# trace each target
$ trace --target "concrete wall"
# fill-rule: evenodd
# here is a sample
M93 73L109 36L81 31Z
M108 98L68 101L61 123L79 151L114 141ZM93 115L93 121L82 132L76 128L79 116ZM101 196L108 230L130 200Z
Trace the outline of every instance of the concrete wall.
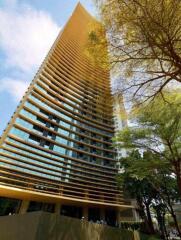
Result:
M19 215L7 216L0 217L0 240L133 240L133 234L131 231L118 229L102 225L89 223L89 222L58 215L59 214L53 214L42 212L33 212Z

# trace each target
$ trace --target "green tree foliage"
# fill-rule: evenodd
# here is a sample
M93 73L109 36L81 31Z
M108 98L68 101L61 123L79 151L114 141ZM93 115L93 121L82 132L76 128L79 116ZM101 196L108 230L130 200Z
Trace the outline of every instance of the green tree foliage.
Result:
M137 203L139 207L139 213L140 217L144 220L144 226L143 226L146 232L151 233L149 234L154 233L153 223L152 222L150 210L150 205L155 197L157 193L150 183L149 183L147 179L142 177L140 173L144 170L142 170L137 175L138 167L138 163L139 165L141 161L140 162L141 157L138 151L134 151L126 158L122 158L120 161L121 165L124 169L124 173L118 175L117 180L120 186L124 188L125 193L128 193L128 196L132 198L136 199Z
M124 169L124 173L118 176L118 180L130 194L133 197L137 199L138 204L144 211L142 215L149 216L149 209L151 205L155 209L160 227L160 229L164 236L167 236L164 219L166 212L169 212L173 218L175 225L181 238L181 233L179 229L176 217L173 208L173 204L179 200L181 195L181 182L180 178L181 150L181 96L177 92L173 92L165 95L165 100L159 95L149 104L135 105L137 106L133 108L132 115L135 121L133 127L128 127L118 133L115 139L114 139L118 148L124 148L129 149L128 153L128 157L120 159L121 165ZM139 200L142 204L142 208L139 202Z
M149 172L154 171L158 167L162 168L165 166L176 176L177 180L178 187L181 195L181 95L176 92L165 95L165 102L159 94L151 104L139 105L139 107L135 107L132 112L132 116L136 122L135 126L125 128L123 131L119 132L115 140L117 143L118 147L129 149L137 149L153 153L156 156L152 159L149 159Z
M129 195L129 197L136 199L139 207L139 212L140 216L144 221L143 230L149 233L154 233L154 230L150 210L152 207L155 211L162 236L166 238L167 234L168 235L165 224L165 214L170 213L173 219L178 232L181 235L175 213L174 214L173 207L174 203L179 200L179 194L177 185L176 180L171 174L168 168L167 163L164 165L161 159L158 159L158 156L151 152L145 152L142 156L137 150L130 152L128 156L120 159L120 163L124 170L124 172L118 175L118 182L121 187L122 185L124 189Z
M101 18L107 32L107 37L108 43L101 41L102 37L102 31L94 31L90 33L90 41L93 45L93 55L95 56L101 54L101 45L104 52L107 43L108 44L110 63L120 80L120 85L122 90L129 90L135 96L143 96L147 99L152 98L163 90L168 83L181 83L181 1L179 0L95 0L99 9ZM98 61L104 61L104 58L100 57Z

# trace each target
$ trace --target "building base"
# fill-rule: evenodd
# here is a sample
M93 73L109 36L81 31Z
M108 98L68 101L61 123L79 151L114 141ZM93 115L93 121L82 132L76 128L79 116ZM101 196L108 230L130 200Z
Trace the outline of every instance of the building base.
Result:
M128 230L122 230L118 228L109 227L101 224L97 224L91 223L85 220L81 220L63 216L54 213L38 212L32 212L30 213L22 214L7 216L0 217L0 239L3 240L66 240L94 240L92 239L101 240L130 240L134 239L133 232Z

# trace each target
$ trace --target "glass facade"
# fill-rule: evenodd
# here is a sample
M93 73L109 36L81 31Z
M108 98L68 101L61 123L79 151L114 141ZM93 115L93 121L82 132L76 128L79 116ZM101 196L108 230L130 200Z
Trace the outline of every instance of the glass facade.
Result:
M84 54L84 49L88 36L90 23L94 23L94 19L88 15L82 7L74 12L64 30L58 37L15 112L2 137L1 143L0 160L1 181L4 186L13 187L24 190L29 190L43 194L48 194L74 199L79 199L80 202L84 200L90 202L118 205L123 203L122 194L117 188L115 178L117 173L116 166L115 151L112 147L112 138L114 134L112 99L109 78L109 72L94 65ZM40 208L43 206L35 206L33 202L30 208ZM53 207L46 205L45 208L52 210ZM84 21L80 21L83 17Z

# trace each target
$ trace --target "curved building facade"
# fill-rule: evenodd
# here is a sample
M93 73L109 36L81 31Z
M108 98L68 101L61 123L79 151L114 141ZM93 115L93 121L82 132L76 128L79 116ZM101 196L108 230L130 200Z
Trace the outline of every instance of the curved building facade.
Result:
M124 201L122 192L117 189L115 178L117 173L115 153L111 140L114 134L113 111L109 76L109 72L96 66L85 56L84 51L91 25L95 21L79 3L74 12L56 40L16 110L2 136L0 144L0 195L4 198L13 199L16 206L16 212L21 212L37 210L59 211L68 216L84 217L95 219L106 214L106 211L111 211L112 216L117 214L120 209L128 208Z

